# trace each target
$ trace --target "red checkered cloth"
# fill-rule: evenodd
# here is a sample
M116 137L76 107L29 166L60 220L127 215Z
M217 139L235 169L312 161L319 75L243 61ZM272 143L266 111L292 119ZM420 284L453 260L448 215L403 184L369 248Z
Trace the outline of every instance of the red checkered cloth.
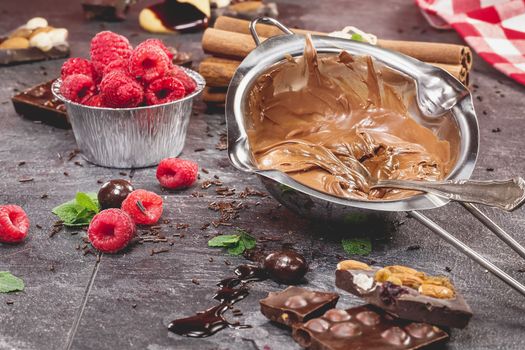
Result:
M464 39L481 57L498 70L520 83L525 85L525 0L415 0L424 15L432 26L442 29L451 28L455 29Z

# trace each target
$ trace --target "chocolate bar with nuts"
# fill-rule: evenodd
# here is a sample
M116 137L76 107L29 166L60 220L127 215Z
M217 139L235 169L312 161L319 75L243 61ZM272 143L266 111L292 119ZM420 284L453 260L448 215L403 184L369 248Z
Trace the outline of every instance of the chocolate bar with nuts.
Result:
M346 310L332 309L326 312L322 317L312 319L304 324L294 325L292 334L294 339L298 344L307 349L324 350L365 349L370 350L405 349L418 349L445 341L448 337L447 333L437 327L424 323L417 323L396 319L382 311L370 305L365 305Z
M54 81L53 80L32 87L13 96L12 101L16 112L31 120L37 120L47 124L62 128L69 128L70 126L67 118L65 105L59 100L54 97L51 91L51 86Z
M291 326L297 323L301 323L313 318L321 315L326 311L336 306L339 296L337 293L313 291L308 289L292 286L280 292L270 292L267 298L260 300L261 312L270 320L287 326Z
M472 311L464 299L456 290L453 284L447 277L439 276L431 276L411 268L397 265L382 267L370 266L361 262L352 260L347 260L339 263L336 272L336 286L344 290L362 298L369 303L377 306L395 317L447 327L464 328L472 316Z

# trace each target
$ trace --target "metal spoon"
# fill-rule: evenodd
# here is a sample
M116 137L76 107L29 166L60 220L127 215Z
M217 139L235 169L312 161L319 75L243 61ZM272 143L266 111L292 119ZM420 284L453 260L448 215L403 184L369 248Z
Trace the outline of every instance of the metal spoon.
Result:
M525 181L522 177L518 177L511 179L503 180L480 181L476 180L430 181L385 180L381 180L371 186L371 188L381 188L386 187L411 190L416 190L426 192L458 202L477 203L501 209L510 212L520 207L525 201Z

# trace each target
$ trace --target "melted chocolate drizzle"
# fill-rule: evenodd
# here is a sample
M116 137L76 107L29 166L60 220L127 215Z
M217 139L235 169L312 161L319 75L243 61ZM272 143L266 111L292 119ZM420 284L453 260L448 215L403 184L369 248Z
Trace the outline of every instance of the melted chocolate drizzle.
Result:
M166 0L164 2L152 5L148 8L156 14L156 15L165 27L178 31L194 31L207 28L208 22L208 17L196 7L189 3L182 3L175 0Z
M267 279L267 274L265 270L255 265L240 265L234 271L236 276L223 279L217 284L219 288L212 298L220 302L220 304L206 310L197 313L193 316L173 320L167 328L178 335L201 338L210 336L225 328L232 328L236 329L251 328L251 325L243 325L238 322L231 323L225 319L224 314L231 306L248 296L249 292L248 283Z

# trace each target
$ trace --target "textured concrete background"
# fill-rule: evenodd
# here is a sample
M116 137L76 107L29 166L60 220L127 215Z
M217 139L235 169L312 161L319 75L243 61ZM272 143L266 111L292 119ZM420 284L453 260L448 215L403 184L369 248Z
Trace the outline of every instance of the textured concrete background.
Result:
M150 250L162 246L150 244L136 245L117 255L103 255L97 264L96 256L76 250L83 233L65 230L49 239L48 234L56 218L49 212L54 206L72 198L76 191L98 191L97 180L123 177L118 170L97 167L77 158L70 162L57 158L76 148L72 132L34 123L16 115L9 100L16 89L23 89L58 75L61 60L0 69L0 203L14 203L24 207L33 223L26 243L14 246L0 245L0 270L8 270L24 279L27 288L21 293L0 295L0 349L191 349L298 349L287 331L273 326L258 312L258 301L269 291L284 288L271 281L254 284L250 296L236 306L243 311L242 322L252 325L252 329L223 331L208 339L189 339L169 334L165 326L175 317L187 315L212 305L211 297L220 278L231 275L233 267L246 260L228 257L222 250L206 248L209 235L232 232L230 227L199 229L202 225L218 218L218 214L208 209L208 204L216 199L214 188L203 190L197 186L184 192L162 193L165 199L165 219L191 225L184 231L162 225L162 232L168 235L185 232L166 253L150 256ZM383 264L402 263L435 274L450 275L473 309L474 316L467 329L453 332L446 349L525 349L525 309L522 297L414 221L399 214L398 221L403 224L374 233L382 238L375 241L371 258ZM523 128L525 88L506 78L475 57L475 67L471 80L477 87L474 94L481 127L481 151L474 177L480 179L502 178L525 173ZM327 31L351 24L381 37L450 42L462 42L454 32L441 32L430 29L411 0L371 1L327 1L298 0L278 2L282 20L289 25ZM283 240L269 244L271 248L289 242L311 262L307 287L333 290L334 286L333 270L342 252L340 238L360 234L361 230L312 223L289 212L272 199L251 197L241 199L247 206L233 222L235 226L251 230L256 237L277 236ZM127 35L134 45L150 36L139 29L137 22L138 5L125 23L111 24L84 22L78 1L19 1L0 1L0 32L6 32L36 15L47 17L52 25L69 28L72 56L87 56L89 39L97 32L105 28ZM207 112L198 104L191 121L183 157L193 159L210 171L209 175L201 174L202 180L218 175L224 184L242 191L247 186L263 190L256 177L240 173L230 166L225 153L214 148L225 128L223 112ZM523 261L466 213L459 205L452 204L427 214L519 280L525 281ZM525 245L523 209L511 214L483 208L490 215ZM164 37L167 42L202 58L199 33ZM152 168L128 172L136 187L161 192ZM339 306L358 305L362 301L344 294ZM32 176L33 182L19 183L18 178ZM191 197L193 191L201 191L204 197ZM421 246L416 250L406 250L413 245ZM46 200L40 198L43 193L50 195ZM18 161L25 161L26 165L18 167ZM490 132L499 126L501 133ZM84 167L73 164L77 159Z

